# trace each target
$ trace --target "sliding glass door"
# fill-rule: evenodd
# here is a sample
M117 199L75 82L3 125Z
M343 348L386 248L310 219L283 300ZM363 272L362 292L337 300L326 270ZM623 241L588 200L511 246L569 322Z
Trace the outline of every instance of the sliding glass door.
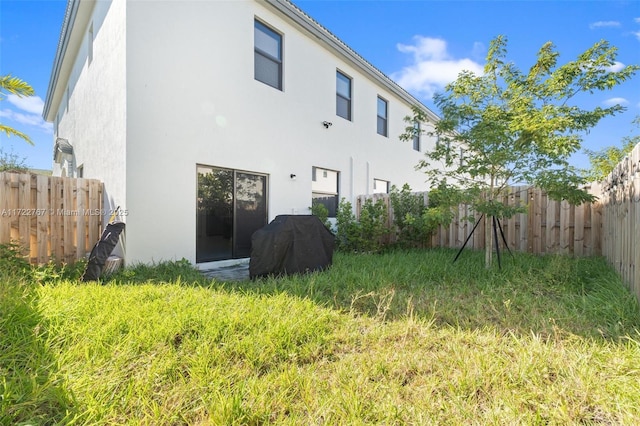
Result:
M250 257L251 237L254 232L267 224L267 176L249 172L197 165L197 176L196 263L238 258Z

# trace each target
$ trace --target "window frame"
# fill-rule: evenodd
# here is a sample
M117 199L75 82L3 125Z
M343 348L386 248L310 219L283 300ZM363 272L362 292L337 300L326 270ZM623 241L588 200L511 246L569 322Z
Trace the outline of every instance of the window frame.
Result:
M346 74L340 71L341 70L336 70L336 115L337 115L349 121L352 121L352 109L353 87L353 79ZM343 77L348 83L348 98L344 97L338 90L338 85L340 77ZM342 115L338 107L340 100L346 101L347 109L346 116Z
M388 132L389 103L387 100L378 95L376 103L376 115L377 113L376 128L377 134L383 136L388 137L389 131ZM380 116L380 109L381 101L384 106L384 116ZM382 132L381 134L380 124L381 120L383 125Z
M282 33L258 18L254 18L254 80L258 81L269 86L281 91L283 91L283 77L284 61L283 57L284 51L284 38ZM278 75L278 79L277 86L274 86L271 82L266 79L261 79L256 71L256 57L259 56L277 65ZM274 57L269 53L261 49L257 46L255 41L256 31L261 31L269 36L273 35L277 36L278 42L278 51L279 57Z
M382 179L374 178L373 181L373 193L382 193L389 194L391 185L390 181L389 181ZM383 192L380 192L378 187L377 189L378 183L383 184L384 184L385 187Z
M318 166L312 166L312 176L316 178L312 180L311 195L311 201L313 205L315 198L334 199L333 208L329 208L326 203L322 203L328 209L328 218L335 218L337 215L338 206L340 198L340 171L336 170L328 169ZM318 182L317 178L319 177L318 171L323 171L322 175L328 172L335 173L336 186L335 191L321 190L315 189L313 184Z
M414 128L413 143L413 149L418 152L422 151L421 150L421 123L418 121L414 121L413 128Z

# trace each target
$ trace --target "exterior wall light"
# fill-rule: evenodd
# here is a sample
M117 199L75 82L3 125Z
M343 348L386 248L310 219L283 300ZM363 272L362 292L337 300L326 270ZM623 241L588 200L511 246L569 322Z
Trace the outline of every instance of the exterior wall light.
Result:
M322 123L324 127L328 129L331 125L332 127L332 123L328 121L323 121Z
M290 178L293 180L295 180L297 176L295 175L297 174L290 174Z

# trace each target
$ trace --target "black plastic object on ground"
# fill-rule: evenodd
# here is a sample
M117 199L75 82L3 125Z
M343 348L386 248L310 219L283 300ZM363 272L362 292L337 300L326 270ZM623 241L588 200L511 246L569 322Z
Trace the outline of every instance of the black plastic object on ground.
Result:
M92 250L84 273L82 277L82 281L94 281L99 279L107 259L118 242L121 233L125 227L125 223L119 222L115 223L108 223L100 239L95 245Z
M279 215L270 223L253 234L249 271L251 279L271 275L282 275L323 270L331 266L335 241L335 237L315 215Z

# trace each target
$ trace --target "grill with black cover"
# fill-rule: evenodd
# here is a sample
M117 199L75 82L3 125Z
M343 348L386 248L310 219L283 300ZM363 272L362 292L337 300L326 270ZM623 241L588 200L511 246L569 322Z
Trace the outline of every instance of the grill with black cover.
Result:
M283 275L324 270L331 266L335 241L335 237L317 217L312 215L279 215L270 223L253 234L249 271L251 279L272 275Z

